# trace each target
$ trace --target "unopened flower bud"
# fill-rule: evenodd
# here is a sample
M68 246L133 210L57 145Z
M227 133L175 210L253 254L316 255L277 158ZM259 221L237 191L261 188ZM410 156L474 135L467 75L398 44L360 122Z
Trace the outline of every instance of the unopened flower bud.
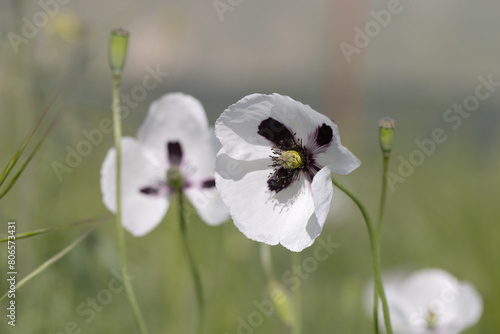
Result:
M120 75L124 67L127 53L129 33L125 30L120 28L112 31L111 34L109 44L109 57L110 67L113 75Z
M388 117L386 117L379 120L379 136L380 146L383 153L385 157L389 157L391 151L393 146L393 142L395 125L395 120Z

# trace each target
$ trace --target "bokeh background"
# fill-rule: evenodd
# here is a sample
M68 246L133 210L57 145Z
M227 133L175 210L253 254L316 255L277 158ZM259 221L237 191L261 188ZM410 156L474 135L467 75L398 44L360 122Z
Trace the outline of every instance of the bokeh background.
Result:
M251 92L286 94L333 118L339 126L343 143L363 161L360 169L340 179L356 191L376 218L381 178L381 160L377 140L377 119L387 115L397 120L397 135L390 168L393 173L419 148L415 141L429 140L435 128L442 128L447 139L423 158L411 173L389 191L382 241L382 263L383 269L439 267L475 285L484 299L484 312L479 323L465 333L496 333L500 331L500 205L500 140L499 131L500 87L493 87L490 97L482 101L454 130L444 117L448 109L474 95L481 76L500 83L500 46L498 42L500 2L493 0L400 1L398 13L377 30L372 12L388 9L386 1L209 0L85 1L72 0L6 1L0 2L0 166L6 165L39 115L59 90L59 96L42 125L43 129L61 109L65 118L55 127L12 191L0 201L1 235L5 235L7 220L16 220L18 233L107 215L99 188L100 166L113 141L110 133L59 180L53 162L64 163L69 151L86 139L84 132L99 128L99 121L110 117L111 83L107 60L108 31L119 26L131 31L129 55L123 81L123 92L129 94L141 84L149 68L169 73L158 86L139 99L123 122L125 135L134 136L151 102L166 93L180 91L196 96L205 106L211 125L225 108ZM7 326L4 315L0 323L0 333L65 333L67 322L75 322L82 333L135 333L135 323L124 292L114 294L108 305L100 305L92 320L78 313L78 307L107 287L119 263L114 223L105 223L73 251L17 292L17 327ZM371 333L371 322L362 304L363 288L372 275L370 248L361 215L342 194L336 193L333 208L322 235L341 245L302 283L304 333ZM253 302L269 299L266 277L261 265L258 244L245 238L231 222L210 228L192 214L189 227L191 244L200 267L208 304L206 333L238 333L239 317L246 319L256 308ZM129 260L136 292L151 333L191 333L196 323L196 303L177 224L177 208L173 205L162 225L143 238L127 237ZM82 227L17 241L18 280L81 235L86 228ZM290 253L278 245L271 250L278 278L290 268ZM276 313L252 331L256 333L290 333ZM346 58L341 45L355 46L367 25L374 29L358 50ZM5 272L7 252L5 244L1 244L0 265ZM316 244L302 253L303 259L312 256ZM0 280L0 293L7 290L6 281Z

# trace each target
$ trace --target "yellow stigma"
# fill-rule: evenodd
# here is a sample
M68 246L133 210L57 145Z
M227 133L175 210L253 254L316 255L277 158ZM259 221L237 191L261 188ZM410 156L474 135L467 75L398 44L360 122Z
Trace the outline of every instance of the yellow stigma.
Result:
M286 169L292 169L301 167L303 164L300 154L296 151L290 150L291 151L286 151L282 152L279 158L280 165Z

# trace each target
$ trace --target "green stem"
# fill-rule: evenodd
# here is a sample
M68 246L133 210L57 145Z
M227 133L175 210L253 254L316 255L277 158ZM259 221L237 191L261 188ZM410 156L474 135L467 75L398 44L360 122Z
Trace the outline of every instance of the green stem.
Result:
M137 322L141 334L147 334L147 330L143 316L138 305L131 281L127 278L129 277L128 273L126 251L124 230L122 225L121 214L121 137L120 90L120 85L121 75L113 75L113 113L114 135L116 150L116 223L120 256L121 260L122 274L124 278L124 284L127 296Z
M390 321L390 317L389 310L381 277L380 267L379 243L376 237L372 222L366 209L362 202L358 198L358 197L342 184L332 177L332 183L336 186L346 194L353 200L360 210L363 216L368 230L372 252L374 265L375 286L377 290L381 300L384 314L384 320L386 328L387 334L393 334L392 326Z
M293 328L292 333L295 334L300 334L301 332L302 323L301 318L301 293L300 284L299 284L294 291L294 315ZM300 267L300 252L292 252L292 257L293 267L296 268Z
M389 159L389 156L384 155L383 163L382 184L381 197L380 204L379 213L376 231L376 235L378 240L380 241L382 222L385 205L387 189L387 175Z
M195 264L194 258L189 246L187 231L187 224L185 219L184 210L184 202L182 190L178 190L179 208L179 212L180 228L183 240L184 249L187 257L195 288L198 306L198 318L197 332L198 334L202 333L204 314L204 301L202 285L200 275Z
M380 255L380 250L381 230L385 205L387 189L387 180L386 182L388 168L389 158L389 154L383 154L383 163L382 182L380 202L379 213L376 229L376 238L379 249L379 253ZM375 333L378 334L378 311L379 307L378 296L378 290L376 286L374 286L374 303L373 316L375 329Z

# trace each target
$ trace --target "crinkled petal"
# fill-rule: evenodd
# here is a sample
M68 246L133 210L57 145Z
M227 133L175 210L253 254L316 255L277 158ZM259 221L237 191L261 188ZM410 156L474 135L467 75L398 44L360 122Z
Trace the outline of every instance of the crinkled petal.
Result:
M146 195L140 192L141 188L164 181L165 176L165 172L158 161L146 153L138 142L132 138L124 137L121 142L122 156L121 194L122 200L122 224L133 236L141 236L146 234L156 227L161 221L165 214L169 204L166 196L158 196ZM111 211L116 213L116 152L114 148L109 150L101 169L101 189L105 206Z
M283 246L292 251L299 252L312 245L315 239L320 233L324 224L324 221L320 224L315 214L314 202L311 191L311 185L303 175L299 180L292 183L292 185L275 195L278 198L281 205L281 214L285 216L282 220L282 225L280 237L280 242Z
M328 166L332 172L341 175L345 175L350 173L361 165L360 160L351 152L345 147L341 145L340 141L340 137L334 135L332 143L325 152L320 153L315 156L315 159L318 164L322 166Z
M273 245L280 243L285 247L293 251L300 251L311 245L321 229L314 213L314 204L309 184L303 176L288 187L278 193L272 192L267 188L267 180L272 170L269 166L270 158L252 161L245 161L233 159L222 149L217 156L216 165L216 183L224 202L228 205L235 224L241 232L251 239Z
M228 206L235 225L250 239L260 241L272 245L279 243L280 226L280 222L275 219L280 217L274 211L268 194L266 180L272 170L268 167L269 163L269 159L257 160L252 162L236 160L228 156L222 149L218 154L216 161L215 178L217 187L224 202Z
M322 117L317 117L318 121L324 120L324 124L327 124L332 130L332 138L331 142L320 149L316 149L317 153L314 156L315 162L321 166L328 166L333 173L344 175L348 174L361 165L361 162L356 156L345 147L341 143L338 127L337 125L323 115L319 114ZM309 138L309 142L313 140L315 136ZM307 144L314 147L312 143Z
M236 103L230 106L224 111L216 122L215 127L215 133L228 155L234 159L247 161L267 158L271 153L271 149L273 145L270 141L257 133L259 124L265 119L270 116L270 112L273 107L272 102L267 95L258 94L254 94L245 97Z
M301 139L306 147L307 146L311 135L324 123L330 126L335 124L326 116L316 111L309 106L296 101L289 97L278 94L273 94L267 96L270 101L272 101L273 107L270 113L270 117L274 118L288 127L295 136L296 139Z
M328 166L333 173L344 175L350 173L360 165L360 161L346 148L342 146L337 125L328 117L312 109L309 105L305 105L288 97L277 94L273 94L270 98L274 98L274 106L270 114L280 122L287 125L295 135L296 139L301 139L305 146L313 150L315 162L321 167ZM332 139L327 144L323 144L321 148L316 147L317 136L317 132L324 124L331 128Z
M328 166L332 172L340 174L348 174L360 165L360 161L346 148L341 144L337 125L324 115L314 110L309 106L294 100L287 96L276 94L268 95L254 94L246 97L226 109L216 123L216 134L228 155L237 160L248 160L263 159L271 154L270 149L276 144L258 133L258 128L262 121L271 118L286 126L290 133L294 134L295 140L302 140L303 145L313 150L315 160L320 167ZM321 148L316 147L317 132L324 124L331 128L333 136L329 143L322 143Z
M195 187L191 187L185 190L185 193L203 221L210 225L218 225L228 220L229 218L229 210L223 201L216 187L214 186L206 189Z

